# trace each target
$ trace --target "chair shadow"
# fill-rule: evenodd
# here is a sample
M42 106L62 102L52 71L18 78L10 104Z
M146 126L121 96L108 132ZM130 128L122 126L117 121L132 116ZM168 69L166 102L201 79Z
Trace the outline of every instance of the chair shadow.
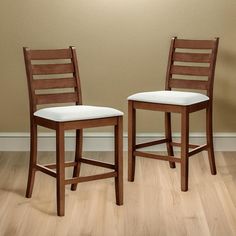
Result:
M24 197L25 197L25 189L16 189L4 188L0 188L0 190L7 192L13 193L19 196Z
M11 193L21 197L25 199L25 201L20 203L20 205L29 204L31 205L29 206L36 210L44 214L52 216L57 216L56 210L56 206L55 208L55 211L45 210L47 208L43 206L46 204L47 205L52 201L44 201L38 200L32 196L32 198L26 198L25 195L25 189L17 188L19 189L2 188L0 188L0 191L2 191L7 193ZM40 207L41 206L43 207Z

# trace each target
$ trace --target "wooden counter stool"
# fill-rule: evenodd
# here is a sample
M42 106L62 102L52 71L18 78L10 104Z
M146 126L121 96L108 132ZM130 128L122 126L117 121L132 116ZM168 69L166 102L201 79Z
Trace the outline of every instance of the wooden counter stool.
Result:
M44 173L56 178L57 188L57 212L59 216L64 216L65 206L65 185L71 184L71 190L76 190L78 183L88 181L113 177L115 178L115 183L116 201L117 205L123 205L123 152L122 148L123 130L123 112L112 108L95 106L90 106L82 105L82 100L79 73L75 47L71 47L66 49L46 50L32 50L23 47L28 84L30 108L30 130L31 138L29 171L26 197L30 198L32 194L36 170ZM82 157L82 132L84 128L100 127L101 126L113 126L115 135L115 163L112 164L100 162ZM56 164L49 164L44 166L37 164L37 126L39 125L56 131ZM65 130L70 130L72 129L76 130L76 143L75 160L72 162L65 162L65 151L64 136ZM113 170L108 173L79 177L81 163L84 163L107 168ZM69 179L65 179L65 167L74 167L73 177ZM76 105L60 106L54 106L38 109L38 105L58 104L60 103L73 103Z
M134 181L135 171L135 160L136 156L151 158L169 161L170 167L175 168L175 162L180 163L181 167L181 191L188 191L188 167L189 157L204 150L208 151L209 161L212 175L216 175L216 170L213 145L212 118L213 90L214 75L219 39L209 40L194 40L178 39L175 36L171 41L166 77L165 91L144 92L135 94L128 97L128 181ZM140 144L136 144L136 109L159 111L165 112L165 138L160 140ZM207 143L201 146L189 144L189 114L203 109L206 109L206 131ZM172 142L171 121L171 112L180 113L181 117L181 143ZM137 149L154 145L160 144L165 142L167 145L168 156L158 155L141 151ZM172 89L191 89L204 90L206 95L196 92L172 91ZM181 158L174 157L173 146L179 146L181 149ZM190 147L194 150L189 151Z

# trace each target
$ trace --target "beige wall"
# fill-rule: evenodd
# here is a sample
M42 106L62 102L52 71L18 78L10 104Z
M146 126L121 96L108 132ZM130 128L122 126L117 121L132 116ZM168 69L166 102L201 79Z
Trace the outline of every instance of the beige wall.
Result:
M215 132L236 132L236 101L235 97L236 89L236 0L180 0L90 0L25 0L21 1L1 0L0 5L0 105L1 109L0 124L0 132L27 132L29 127L27 87L23 61L22 46L28 46L34 48L61 48L73 45L77 47L79 57L84 103L117 107L127 113L126 97L134 92L163 89L170 38L174 36L190 38L212 38L216 36L220 36L220 42L215 82L214 123ZM146 132L162 132L162 115L148 112L142 120L144 113L140 111L139 122L139 131ZM203 117L203 112L199 115L192 115L192 131L202 131L205 124L199 120ZM125 131L127 117L125 115ZM156 126L155 131L150 127ZM180 121L176 119L176 124Z

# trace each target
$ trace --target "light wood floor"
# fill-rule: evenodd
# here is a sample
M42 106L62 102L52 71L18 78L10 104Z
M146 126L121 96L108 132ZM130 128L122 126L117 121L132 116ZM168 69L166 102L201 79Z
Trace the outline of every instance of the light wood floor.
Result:
M56 217L56 202L55 179L42 173L37 173L33 196L30 200L24 197L27 179L29 153L9 152L1 152L0 157L0 235L44 236L59 235L66 235L71 236L75 235L88 236L92 235L107 236L137 236L156 235L167 236L184 235L199 236L212 235L227 236L236 235L236 152L216 152L216 159L218 175L214 176L210 175L209 167L206 152L190 158L190 166L189 192L180 192L179 164L175 169L170 169L167 162L141 158L137 159L136 179L134 183L127 182L127 153L124 157L124 189L125 197L124 206L117 207L115 203L114 184L113 179L101 180L93 182L80 183L76 192L71 192L68 185L66 192L66 217ZM85 156L107 161L112 159L112 153L106 152L102 153L85 153ZM105 169L82 165L82 175L94 174ZM54 158L54 153L45 152L38 155L42 163L51 162ZM67 159L73 159L73 153L67 153ZM69 169L67 175L72 174Z

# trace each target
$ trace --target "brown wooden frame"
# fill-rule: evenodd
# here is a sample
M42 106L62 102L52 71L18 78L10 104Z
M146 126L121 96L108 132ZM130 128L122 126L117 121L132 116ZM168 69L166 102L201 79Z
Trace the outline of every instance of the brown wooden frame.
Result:
M214 40L196 40L178 39L175 36L171 41L168 63L166 77L166 82L165 89L170 90L173 88L194 89L205 90L210 100L202 102L196 104L183 106L179 105L163 104L135 101L129 100L128 103L128 181L134 181L135 171L135 162L136 156L151 158L168 161L171 168L175 168L175 162L180 163L181 167L181 191L188 191L188 181L189 157L204 150L208 151L209 160L211 172L214 176L216 173L216 168L215 163L213 142L212 119L213 91L213 85L219 38L215 38ZM165 112L165 138L160 140L140 144L136 144L136 110L139 109ZM189 144L189 114L203 109L206 109L206 132L207 140L206 144L200 146ZM171 113L181 113L181 143L172 142L171 121ZM137 149L154 145L160 144L166 142L168 155L165 156L139 151ZM206 76L208 80L180 79L173 78L174 74L180 75L197 76ZM174 157L173 145L181 148L181 157ZM187 63L192 63L190 66L182 65L176 65L175 62ZM209 66L202 66L202 64L193 65L193 63L205 63ZM191 50L191 52L183 52L183 49ZM202 50L207 50L207 53L203 53ZM189 152L189 148L194 149Z
M65 185L71 184L71 190L76 190L78 183L88 181L114 177L115 179L115 185L116 201L117 205L123 205L123 116L118 116L103 118L77 121L59 122L35 116L34 115L38 105L60 103L74 103L78 105L82 104L81 90L79 72L75 47L71 47L67 49L45 50L33 50L25 47L23 48L28 84L30 111L30 132L31 136L30 149L30 157L28 181L26 193L26 197L30 198L32 194L36 171L40 171L56 178L57 186L57 214L63 217L65 210ZM114 154L115 164L110 164L88 159L82 157L82 134L84 128L100 127L98 126L114 126L115 142L115 150ZM56 163L44 165L37 164L37 126L42 126L56 131ZM71 162L65 162L65 150L64 135L65 131L73 129L76 130L76 141L75 160ZM81 163L84 163L111 169L113 170L107 173L89 176L79 176L80 172ZM52 89L60 88L72 88L73 92L63 92L43 94L38 94L37 90ZM35 76L61 74L67 74L69 73L73 75L68 78L35 78ZM73 177L69 179L65 179L65 167L74 167ZM55 64L59 60L69 60L69 63L61 63ZM50 59L54 64L48 64L42 63L43 60L45 62ZM34 63L38 61L38 65Z

